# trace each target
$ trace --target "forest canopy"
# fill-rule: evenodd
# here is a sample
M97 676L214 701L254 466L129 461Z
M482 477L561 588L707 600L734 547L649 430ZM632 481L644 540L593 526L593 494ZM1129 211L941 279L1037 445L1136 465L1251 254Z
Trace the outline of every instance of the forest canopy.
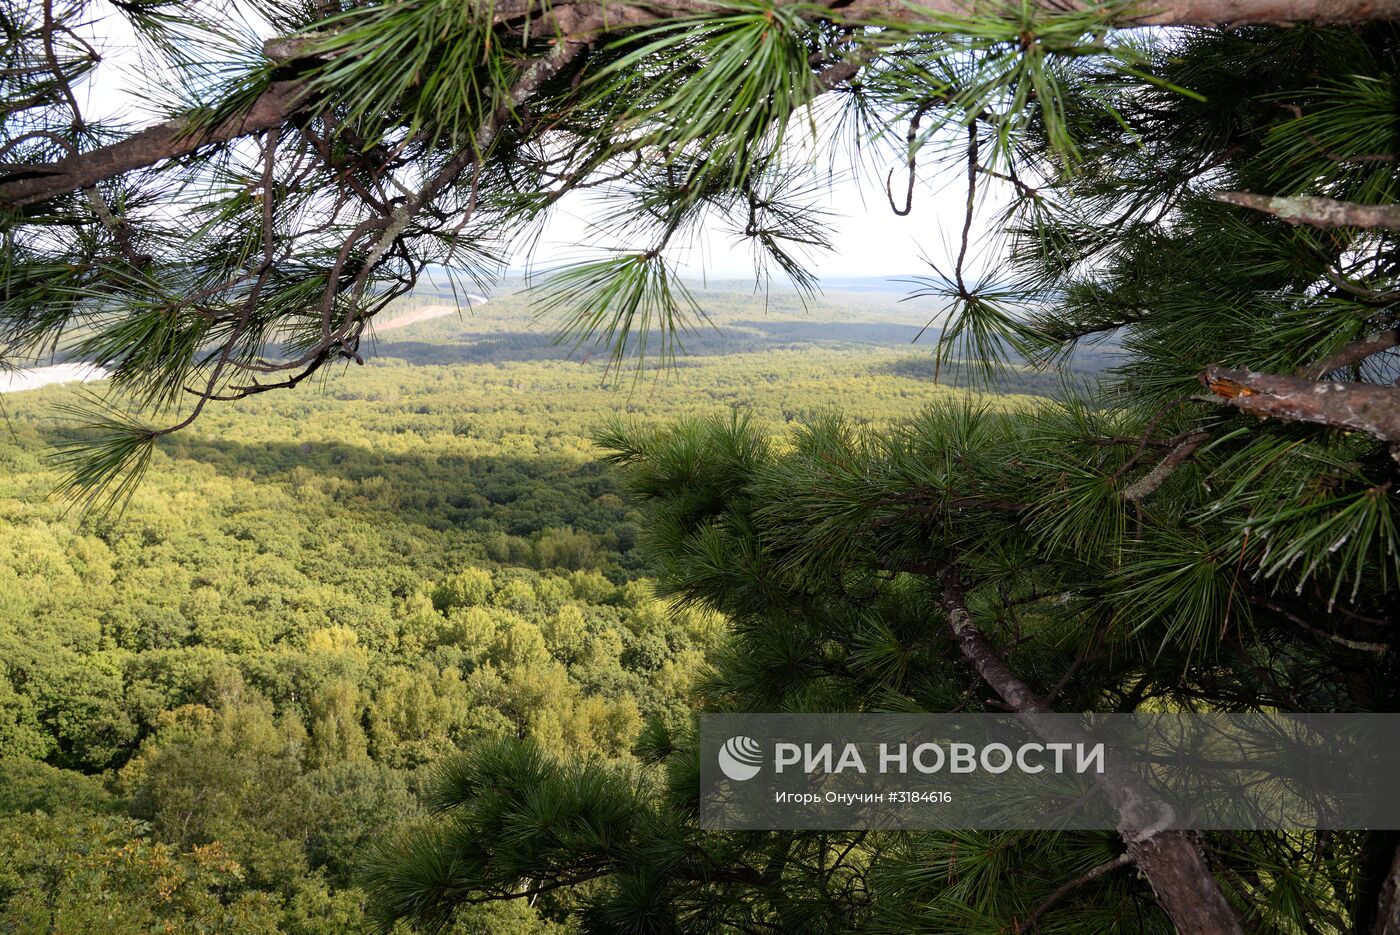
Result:
M60 477L47 455L72 429L56 411L79 394L66 386L0 397L0 826L0 929L25 933L102 931L135 935L169 923L177 931L327 935L373 931L362 874L369 849L399 823L425 821L425 791L445 759L506 739L529 742L543 755L636 763L633 748L648 719L678 724L694 709L694 687L723 638L723 620L703 611L678 613L656 595L640 546L642 518L586 434L620 411L666 423L696 409L739 407L778 428L846 403L879 420L906 416L958 392L938 385L906 342L921 322L876 296L834 296L805 314L794 295L764 305L745 292L696 292L733 339L722 346L699 347L669 379L629 395L605 384L605 362L574 363L532 324L527 297L499 297L464 318L454 314L381 335L376 356L349 380L220 408L162 447L122 516L88 521L49 494ZM583 896L563 892L532 907L516 902L457 912L457 933L559 933ZM997 397L999 405L1027 405L1028 397Z

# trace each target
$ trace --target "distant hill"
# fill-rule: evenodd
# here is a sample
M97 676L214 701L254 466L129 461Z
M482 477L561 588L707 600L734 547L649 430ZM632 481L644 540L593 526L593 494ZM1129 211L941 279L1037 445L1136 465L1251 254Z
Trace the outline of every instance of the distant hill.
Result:
M702 358L773 351L862 351L903 348L910 353L889 365L891 373L955 387L975 383L970 370L955 363L936 371L932 354L944 309L935 299L904 300L910 286L866 276L835 279L833 287L807 300L791 289L755 291L750 281L712 281L705 287L692 286L693 296L707 317L681 336L675 366L688 367ZM552 360L590 360L608 352L557 340L561 321L537 316L524 281L510 278L493 291L490 301L470 307L455 304L451 294L442 289L420 289L391 309L395 321L404 323L389 334L377 328L370 355L426 365ZM1094 380L1116 357L1117 345L1109 342L1079 351L1067 367L1044 372L1021 366L1006 374L994 386L1002 391L1051 396L1060 395L1066 386ZM647 353L655 360L659 349L653 343Z
M680 336L675 365L688 366L687 360L725 355L800 350L851 351L902 348L910 353L897 364L900 375L933 381L936 373L932 356L945 308L931 298L907 299L912 284L879 277L836 277L825 282L821 294L806 298L790 288L756 290L752 281L731 279L691 285L692 294L706 316ZM382 312L366 335L363 353L425 366L547 360L588 360L607 351L557 340L562 320L538 317L526 282L520 277L504 278L484 295L466 290L440 270L423 277L417 289ZM1049 396L1062 392L1066 377L1072 383L1087 381L1111 365L1118 351L1112 340L1078 351L1067 369L1041 373L1028 368L1008 374L1000 389ZM938 382L957 387L972 382L967 371L955 365L937 371ZM47 362L79 367L81 362L62 350ZM660 357L655 342L646 350L653 361ZM269 347L266 355L275 359L278 349ZM30 384L18 383L9 389L29 388Z

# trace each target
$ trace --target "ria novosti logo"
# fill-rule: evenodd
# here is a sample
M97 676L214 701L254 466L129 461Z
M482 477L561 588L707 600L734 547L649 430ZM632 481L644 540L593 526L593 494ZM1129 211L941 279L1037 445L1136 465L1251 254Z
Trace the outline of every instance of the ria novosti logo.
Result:
M721 770L725 776L734 781L743 781L753 778L761 769L761 748L758 742L748 736L738 735L730 738L720 748L717 759Z
M911 744L865 744L878 750L878 758L868 762L869 750L863 754L858 743L774 743L773 773L777 775L795 771L808 775L837 775L848 772L865 775L874 767L879 774L938 773L963 774L981 771L994 775L1014 770L1031 775L1049 770L1055 773L1105 773L1106 743L1064 742L1024 743L1015 748L999 741L981 745L965 742ZM733 735L720 748L716 757L723 774L733 781L747 781L761 772L764 746L748 735Z

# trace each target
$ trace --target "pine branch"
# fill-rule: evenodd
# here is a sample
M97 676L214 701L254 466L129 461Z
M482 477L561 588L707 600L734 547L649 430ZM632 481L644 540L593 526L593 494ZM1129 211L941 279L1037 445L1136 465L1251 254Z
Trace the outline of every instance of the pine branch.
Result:
M1217 201L1249 208L1273 215L1290 224L1304 224L1322 228L1345 227L1400 229L1400 205L1365 205L1312 196L1268 196L1242 192L1220 191L1213 196Z
M1137 504L1157 490L1176 469L1191 457L1194 453L1210 436L1208 432L1195 432L1183 439L1144 476L1127 488L1124 494L1124 499Z
M282 126L305 107L308 101L308 87L300 80L274 81L242 114L206 128L200 128L189 117L167 121L138 132L123 140L44 165L26 166L10 171L0 178L0 204L12 207L23 207L78 190L85 189L168 159L189 154L203 147L222 143Z
M1198 378L1224 403L1242 411L1261 416L1362 431L1384 441L1400 443L1400 389L1366 383L1309 380L1304 378L1265 374L1243 369L1231 369L1211 364Z
M1360 362L1376 354L1400 346L1400 323L1392 328L1351 343L1336 353L1305 368L1299 375L1307 379L1317 380L1329 373Z
M1070 892L1110 872L1131 862L1131 856L1126 852L1096 866L1083 874L1067 882L1053 892L1027 919L1024 925L1024 930L1029 933L1037 932L1039 919L1049 908Z
M0 177L0 205L23 207L97 184L204 147L281 126L305 111L310 102L307 82L299 78L274 82L242 113L211 127L200 127L188 117L163 122L115 143L44 165L28 166ZM1104 11L1105 26L1231 26L1244 24L1351 23L1400 19L1400 0L1158 0L1141 7L1127 4L1106 9L1098 2L1038 0L1032 5L1051 13ZM559 44L592 45L604 37L687 16L713 16L734 9L714 0L654 0L645 5L608 5L605 9L591 0L559 0L542 10L528 0L516 0L491 8L493 23L540 35L553 35ZM983 0L924 0L916 6L900 0L827 0L825 13L831 20L854 24L901 22L916 28L921 21L935 22L946 32L948 18L1004 15L1013 5ZM302 51L301 37L278 37L263 45L269 60L279 64ZM855 75L854 66L837 65L822 84L829 88Z
M1146 877L1162 907L1182 935L1230 935L1243 931L1233 909L1227 903L1198 846L1182 831L1144 828L1143 814L1161 814L1156 797L1138 782L1110 771L1098 779L1100 789L1110 798L1123 820L1122 833L1130 857ZM944 591L940 605L945 612L953 639L984 681L1043 739L1063 740L1064 729L1048 727L1038 715L1053 714L1052 708L1013 672L974 621L969 611L956 567L949 566L938 574Z
M1028 7L1056 13L1103 12L1111 25L1125 27L1151 25L1162 26L1217 26L1306 23L1327 24L1357 23L1400 18L1400 3L1395 0L1157 0L1141 3L1105 3L1100 0L1029 0ZM822 4L842 11L843 20L874 20L914 22L934 16L996 16L1019 10L1020 4L999 0L919 0L918 4L895 0L857 0L848 4L837 0L827 0ZM651 0L643 6L620 6L609 11L613 26L643 23L676 16L724 12L726 4L712 0ZM493 6L496 23L507 23L532 15L535 29L554 27L552 16L573 6L591 6L591 0L562 0L541 11L534 0L506 0Z
M472 166L480 164L483 153L489 150L514 109L527 100L539 87L585 50L583 44L561 41L549 55L534 60L511 87L506 96L478 128L471 145L460 150L415 192L383 216L363 222L345 242L322 297L322 338L298 358L273 364L245 365L243 369L266 373L291 370L299 371L294 377L275 383L253 383L235 388L235 398L274 389L291 388L318 370L340 350L352 354L360 331L370 314L350 316L337 331L330 331L330 318L335 298L348 290L358 299L380 261L399 242L417 216L425 210L432 200ZM375 233L369 254L348 287L340 285L339 269L363 233Z

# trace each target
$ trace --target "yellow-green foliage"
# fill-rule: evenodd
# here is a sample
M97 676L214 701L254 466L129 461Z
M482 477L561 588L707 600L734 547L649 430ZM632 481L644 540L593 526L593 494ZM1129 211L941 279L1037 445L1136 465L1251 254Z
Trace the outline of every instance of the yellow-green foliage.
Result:
M693 611L675 613L651 597L637 520L587 437L610 415L663 419L741 405L775 426L835 405L879 420L905 415L952 392L916 370L910 349L834 342L684 358L672 374L614 388L603 385L602 365L558 359L543 335L525 336L508 300L494 318L437 320L383 336L381 358L326 385L214 408L188 431L162 441L149 474L122 517L88 522L46 496L58 478L42 457L65 430L51 408L76 391L58 387L3 399L10 426L0 432L0 754L68 776L105 776L117 797L101 811L66 806L32 770L9 769L15 801L60 817L0 825L0 834L95 842L70 870L121 896L123 926L151 926L170 914L222 930L354 931L361 925L353 873L356 851L393 821L412 817L420 770L480 737L529 736L556 753L626 759L645 718L686 712L694 679L722 638L722 622ZM736 341L766 328L781 336L797 328L736 302L727 315ZM32 901L0 901L0 930L35 931ZM77 878L64 877L54 896L80 929L86 922ZM158 863L178 904L153 902L141 887ZM44 872L28 849L0 869L21 882ZM205 881L235 896L208 905L191 895ZM534 910L481 925L543 925ZM93 868L119 851L129 841L121 870Z

